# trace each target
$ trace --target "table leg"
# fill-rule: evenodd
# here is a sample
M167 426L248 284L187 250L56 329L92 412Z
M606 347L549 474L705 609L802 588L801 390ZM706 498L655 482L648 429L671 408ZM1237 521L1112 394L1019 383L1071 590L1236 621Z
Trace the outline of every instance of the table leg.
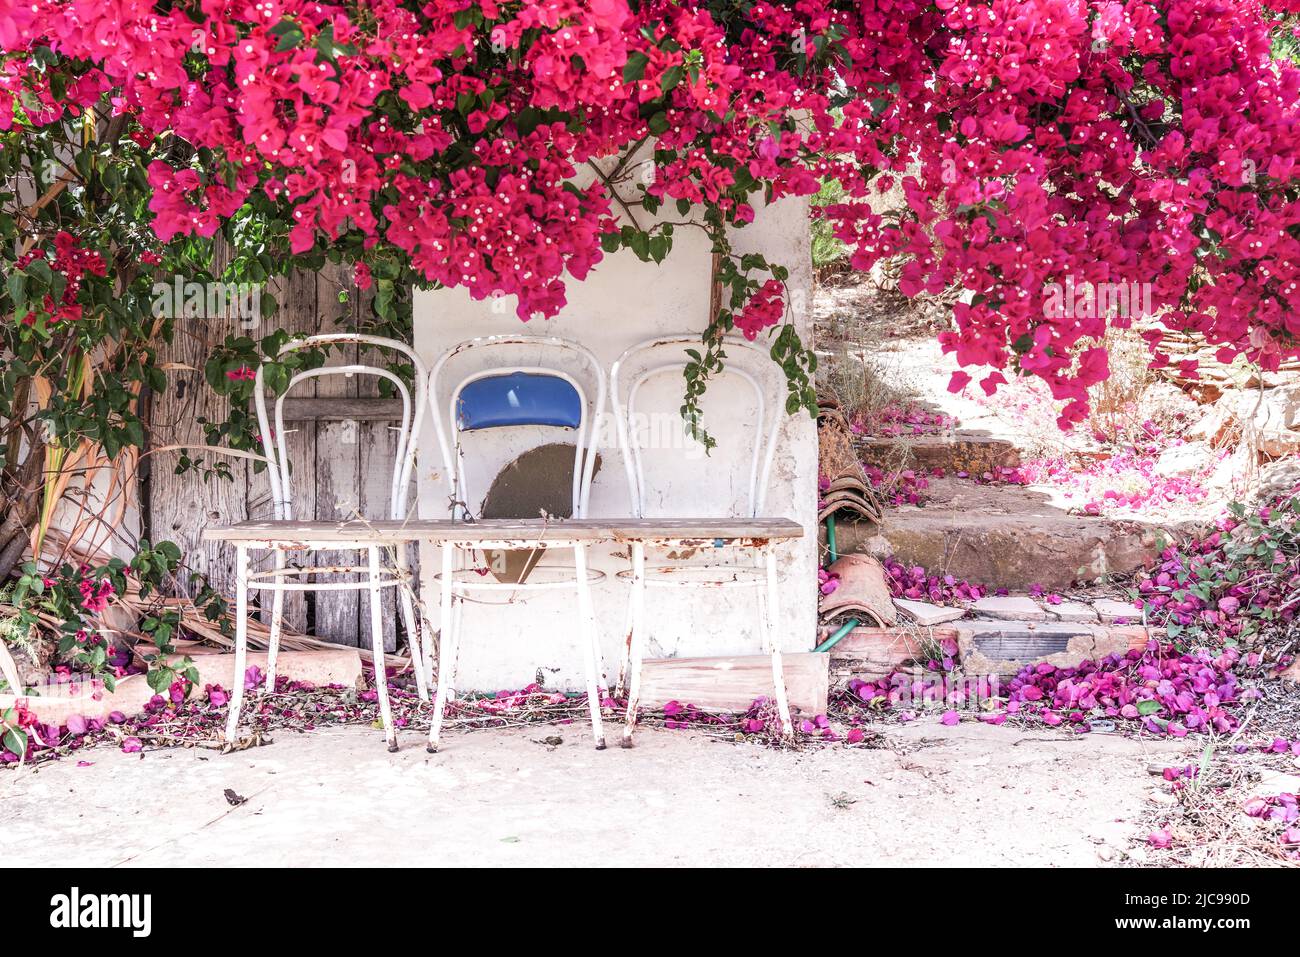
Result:
M436 753L439 747L440 731L448 694L453 679L452 672L455 651L452 638L452 579L454 559L454 545L446 541L441 547L440 614L440 623L438 669L434 708L427 750L431 753Z
M228 710L228 717L225 735L226 742L231 745L237 742L239 721L244 691L247 653L248 575L248 548L240 544L236 549L236 606L235 610L236 622L234 673Z
M388 692L388 682L384 644L380 580L381 570L378 546L370 545L368 549L368 582L370 613L370 625L376 689L388 750L393 753L398 750L396 735Z
M625 748L631 748L634 728L636 723L645 635L645 544L638 542L631 545L633 579L630 600L631 627L629 633L629 652L627 668L629 684L625 722L621 744Z
M777 637L777 624L779 620L779 594L775 547L770 543L763 548L766 566L766 579L767 597L763 614L765 639L768 646L767 650L771 656L774 688L782 737L793 738L793 729L787 697L780 649Z
M399 599L412 662L412 668L416 681L417 693L421 701L430 701L427 682L427 671L423 652L424 632L424 622L422 613L417 619L416 606L417 598L414 593L414 583L411 579L409 564L406 559L406 545L399 543L395 547L396 557L395 566L405 582L396 586L399 591Z
M274 693L277 671L277 661L283 618L284 592L280 586L284 584L284 576L277 575L272 580L274 587L265 679L263 689L267 693ZM283 551L276 549L274 553L274 567L278 570L283 570L286 565L286 557Z
M601 696L596 673L597 663L592 636L596 628L588 578L586 543L575 543L574 550L581 641L584 651L588 700L593 736L597 751L606 748L601 719Z

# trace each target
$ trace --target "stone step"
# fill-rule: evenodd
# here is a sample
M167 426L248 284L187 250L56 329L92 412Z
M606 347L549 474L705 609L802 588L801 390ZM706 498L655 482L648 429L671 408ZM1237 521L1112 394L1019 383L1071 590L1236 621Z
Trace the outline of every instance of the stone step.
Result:
M906 627L883 628L859 627L847 634L829 653L832 682L841 682L854 677L875 681L898 671L908 671L928 657L942 655L942 646L956 644L959 669L967 676L1013 676L1026 666L1047 662L1060 667L1074 667L1080 663L1145 646L1152 633L1144 627L1084 625L1058 622L965 619L930 628Z
M928 490L929 500L924 507L908 506L887 509L881 523L847 523L837 526L837 543L840 553L890 551L902 563L923 566L932 574L947 575L990 587L1026 592L1036 583L1049 590L1063 590L1075 581L1128 573L1155 560L1161 535L1172 537L1168 530L1147 523L1071 513L1042 491L1022 486L985 486L958 479L931 479Z
M936 468L949 475L961 472L978 475L1000 468L1014 468L1021 463L1019 451L1010 441L990 436L983 432L959 430L950 434L922 436L905 436L897 438L863 437L854 442L864 463L888 471L911 469L928 474Z

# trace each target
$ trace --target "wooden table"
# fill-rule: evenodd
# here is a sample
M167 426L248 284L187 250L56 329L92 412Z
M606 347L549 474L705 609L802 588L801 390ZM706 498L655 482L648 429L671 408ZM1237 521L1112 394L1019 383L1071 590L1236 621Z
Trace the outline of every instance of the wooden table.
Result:
M600 542L628 543L631 561L631 625L626 637L620 681L631 676L623 746L630 746L638 701L645 615L646 547L715 548L739 547L759 550L765 567L766 601L762 603L765 636L772 662L775 693L784 733L791 731L780 653L773 638L779 598L774 547L780 542L801 538L804 530L798 523L783 518L557 519L483 520L472 522L446 520L252 521L202 531L204 540L229 542L240 550L318 550L333 551L418 543L421 549L420 590L421 648L412 640L413 665L424 672L419 687L428 688L434 671L429 606L436 591L440 610L439 675L428 750L437 751L442 716L454 677L456 639L452 627L454 554L463 550L490 550L572 548L580 619L592 638L583 645L588 658L588 693L597 748L605 747L599 708L605 690L596 686L591 662L599 653L587 577L586 546ZM237 642L237 673L242 669L243 645ZM241 589L236 614L247 608Z
M481 520L471 523L451 520L299 521L247 521L229 526L203 529L202 538L209 541L224 541L254 549L312 549L335 550L352 543L393 545L414 542L490 549L543 547L548 544L611 542L635 542L690 547L725 546L760 547L768 542L801 538L804 530L798 523L782 518L738 519L693 518L665 519L602 518L586 519Z

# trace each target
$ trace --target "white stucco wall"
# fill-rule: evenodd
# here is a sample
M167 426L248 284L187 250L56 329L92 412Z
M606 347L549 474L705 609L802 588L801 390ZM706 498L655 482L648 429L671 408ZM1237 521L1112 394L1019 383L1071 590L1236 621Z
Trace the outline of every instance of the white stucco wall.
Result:
M473 302L462 290L417 291L414 308L415 347L430 368L447 348L466 339L484 335L523 332L567 337L587 345L607 369L628 346L661 334L701 332L707 323L711 254L700 230L678 229L672 254L661 266L642 263L626 251L607 257L584 282L568 282L568 306L553 320L520 323L510 303ZM538 678L553 688L582 688L582 656L573 591L515 593L510 607L466 604L457 682L459 690L513 688ZM748 473L749 437L738 425L753 421L751 401L735 379L713 382L704 401L705 425L719 445L707 459L685 458L682 450L646 451L646 472L656 484L653 514L692 516L733 514ZM815 644L817 436L813 420L804 413L784 420L764 512L798 521L809 533L801 540L781 547L782 596L778 634L783 651L807 651ZM646 600L650 628L647 657L741 654L761 652L755 590L650 589ZM811 272L806 201L787 200L759 212L755 222L735 235L737 252L759 251L790 269L791 302L805 343L811 335ZM592 592L608 677L616 676L626 612L627 584L614 576L628 565L626 552L612 547L595 548L591 564L608 576ZM481 464L470 472L470 506L477 509L491 477L525 447L570 438L556 430L504 430L474 435L466 440L467 460ZM630 502L624 468L610 427L602 452L602 468L594 483L589 516L629 516ZM422 519L447 517L448 497L431 424L421 437L418 510ZM681 403L681 378L665 376L646 393L644 409L675 413ZM569 552L558 552L551 561L569 561ZM506 596L494 592L486 600L501 601ZM427 600L436 601L436 591L426 590Z

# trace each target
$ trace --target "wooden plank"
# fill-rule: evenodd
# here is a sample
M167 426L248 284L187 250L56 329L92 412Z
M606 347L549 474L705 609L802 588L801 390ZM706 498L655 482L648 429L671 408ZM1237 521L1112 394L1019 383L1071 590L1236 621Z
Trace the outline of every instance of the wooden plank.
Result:
M771 659L767 654L718 657L651 659L643 661L640 701L642 706L649 708L661 707L669 701L691 704L703 709L721 711L747 711L757 697L773 695ZM829 690L828 655L810 652L783 654L782 661L790 706L806 715L825 714L827 707Z
M319 520L353 519L360 514L360 461L358 425L355 421L326 422L316 423L316 442L314 519ZM352 646L360 644L368 632L361 630L362 597L357 590L320 592L314 595L314 632L324 640ZM316 332L350 331L354 324L351 304L339 304L338 293L344 286L341 266L328 264L316 276ZM355 399L359 395L357 378L334 375L316 378L318 397ZM365 559L353 551L325 551L316 556L315 564L326 566L362 565ZM358 353L355 346L349 345L331 351L326 365L354 364ZM347 580L350 576L317 576L322 581Z
M522 541L679 541L683 539L711 541L762 541L797 538L803 533L800 525L782 520L648 520L616 519L536 520L486 519L469 523L444 520L418 520L394 521L377 519L362 522L333 520L284 522L250 521L204 529L205 540L252 541L279 538L287 540L348 541L375 536L386 541L493 541L512 538Z
M233 595L234 552L219 541L200 534L207 525L242 521L255 515L248 512L248 465L245 459L191 452L190 456L207 466L228 465L234 480L207 478L193 470L181 475L175 474L176 452L146 457L148 472L142 487L144 534L154 542L170 540L180 548L189 570L206 575L219 594ZM173 444L206 445L200 419L222 423L228 416L229 402L206 385L203 370L206 361L228 335L244 333L234 319L179 318L175 321L173 342L159 345L159 362L171 364L166 373L169 385L165 391L151 394L148 405L150 447ZM195 591L186 573L175 580L176 593L191 598ZM213 270L219 269L227 256L224 246L218 241Z
M311 422L336 422L349 420L368 423L373 422L398 422L402 415L402 402L400 398L384 398L376 396L344 397L289 397L284 401L283 409L286 422L302 423Z

